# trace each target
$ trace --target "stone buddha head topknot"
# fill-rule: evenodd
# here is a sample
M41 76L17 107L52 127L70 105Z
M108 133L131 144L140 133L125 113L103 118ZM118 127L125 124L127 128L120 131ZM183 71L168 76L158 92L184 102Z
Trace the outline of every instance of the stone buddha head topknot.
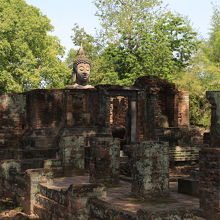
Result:
M88 84L89 79L91 64L90 60L86 58L85 53L83 49L82 44L81 47L75 60L74 61L73 65L73 69L75 73L75 79L77 84L84 86Z

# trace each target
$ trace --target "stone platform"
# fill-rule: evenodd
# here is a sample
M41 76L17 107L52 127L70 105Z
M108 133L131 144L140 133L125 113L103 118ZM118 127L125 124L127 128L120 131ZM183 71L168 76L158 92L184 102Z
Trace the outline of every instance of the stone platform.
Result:
M175 209L178 207L183 207L189 209L199 209L199 199L194 197L178 193L177 190L177 183L174 182L170 183L170 193L169 197L161 199L153 200L145 200L145 201L135 197L131 192L131 184L127 182L123 181L120 181L120 187L110 188L108 189L107 196L104 200L111 204L121 208L125 210L130 211L136 213L139 209L143 209L148 208L152 210L162 210L167 211L165 210Z
M78 176L74 177L69 177L55 178L52 183L44 183L40 185L41 190L37 200L39 203L35 205L35 212L44 220L44 215L40 213L47 211L47 220L52 219L71 219L72 215L68 215L69 205L79 207L79 210L88 209L76 215L80 217L74 219L80 219L85 215L84 220L89 216L94 220L98 219L129 220L144 220L160 218L165 219L173 219L174 216L178 216L178 219L194 219L194 217L200 215L199 206L199 199L191 196L177 193L177 183L173 182L170 183L170 195L166 198L154 200L144 200L136 198L131 192L131 184L125 181L121 181L118 187L107 188L107 193L103 189L100 191L100 186L94 186L94 184L89 183L89 176ZM54 214L49 212L55 209L49 206L53 207L56 206L56 209L62 208L62 210L66 210L66 216L59 216L59 213ZM93 187L93 192L103 192L99 196L85 194L90 191L91 187ZM76 199L76 201L68 201L68 193L72 187L72 197ZM84 193L82 197L87 197L86 204L82 205L80 193ZM74 188L77 189L73 194Z

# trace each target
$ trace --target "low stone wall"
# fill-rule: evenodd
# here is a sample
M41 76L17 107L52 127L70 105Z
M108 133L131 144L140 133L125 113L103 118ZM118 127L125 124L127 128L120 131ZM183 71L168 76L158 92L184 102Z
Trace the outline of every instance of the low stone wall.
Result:
M90 216L89 210L87 206L89 198L100 198L106 196L106 188L101 184L94 184L84 183L80 184L75 184L70 186L67 190L50 188L43 184L40 184L40 190L36 197L36 202L34 206L34 213L38 215L41 219L46 220L66 220L70 219L79 220L85 220L89 219L89 214Z

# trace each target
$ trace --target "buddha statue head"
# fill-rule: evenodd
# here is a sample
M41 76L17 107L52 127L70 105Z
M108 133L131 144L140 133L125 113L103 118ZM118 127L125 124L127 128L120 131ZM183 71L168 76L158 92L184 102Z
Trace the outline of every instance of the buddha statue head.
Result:
M86 86L88 84L89 80L91 64L90 60L86 58L85 53L83 49L82 44L81 47L75 60L74 59L73 68L75 74L75 78L74 76L77 85L82 86Z

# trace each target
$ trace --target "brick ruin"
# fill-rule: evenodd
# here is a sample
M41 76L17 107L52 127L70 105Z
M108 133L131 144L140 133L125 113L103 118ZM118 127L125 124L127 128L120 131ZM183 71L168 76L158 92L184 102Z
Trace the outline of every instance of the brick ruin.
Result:
M73 220L111 220L178 219L188 219L201 218L202 214L214 220L219 216L219 152L215 141L219 136L214 137L215 120L212 120L212 148L201 150L200 167L200 187L201 191L200 206L203 210L210 206L209 211L202 212L199 208L199 199L190 197L174 192L175 184L169 181L169 163L173 160L182 160L182 157L177 155L177 146L182 150L185 150L178 145L184 141L181 135L181 129L189 129L189 96L187 92L180 91L172 84L155 76L145 76L137 79L133 87L127 87L108 85L99 85L94 88L86 89L44 89L15 94L0 94L0 197L9 197L18 202L25 214L18 213L25 219L39 218L45 220ZM128 157L125 168L129 170L130 176L121 176L121 166L124 157ZM191 147L192 154L198 161L198 151ZM211 158L214 163L210 163L207 159ZM213 117L218 114L214 109ZM216 172L211 171L214 165ZM207 177L211 181L204 181Z

